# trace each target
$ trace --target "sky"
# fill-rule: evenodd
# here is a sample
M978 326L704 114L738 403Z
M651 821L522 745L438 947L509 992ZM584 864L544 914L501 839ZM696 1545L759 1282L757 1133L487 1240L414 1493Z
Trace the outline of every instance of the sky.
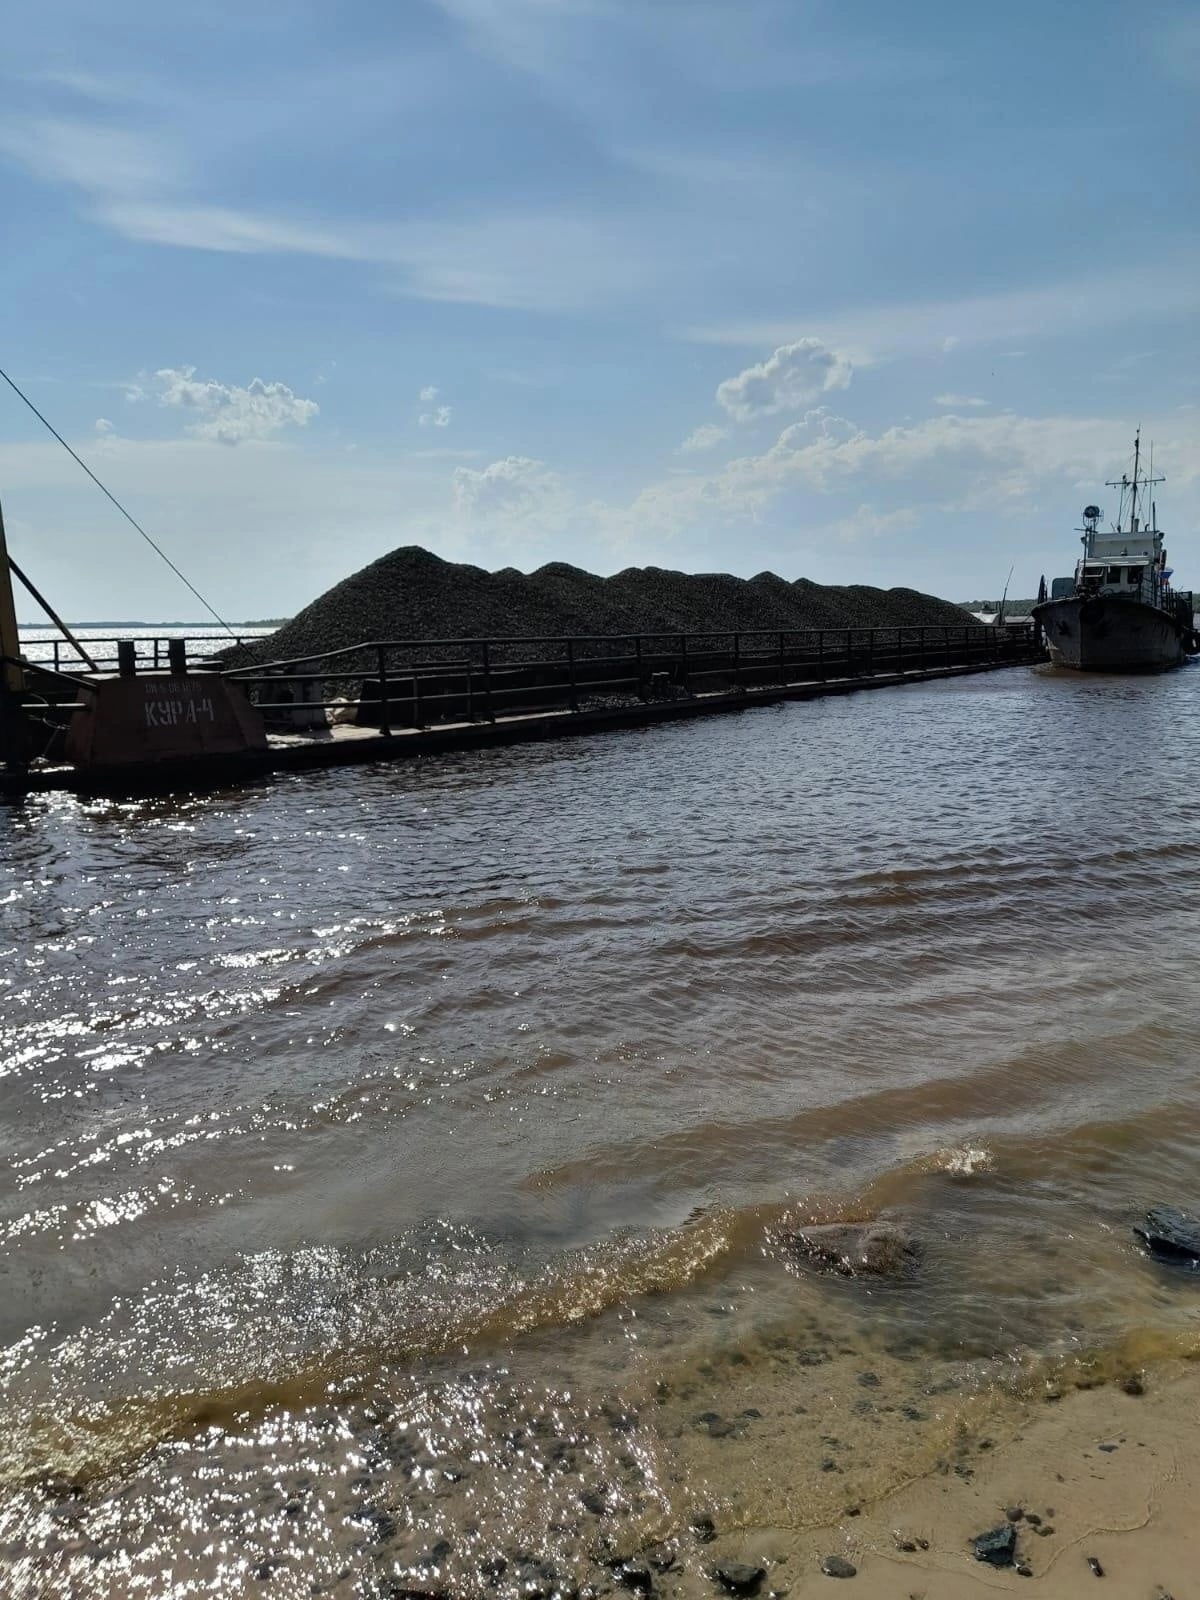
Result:
M363 564L404 543L491 568L561 560L606 573L634 564L916 587L959 600L1033 591L1039 578L1073 570L1081 505L1117 506L1103 482L1124 470L1138 425L1167 481L1157 493L1178 583L1200 584L1200 6L1069 0L982 7L952 0L488 0L105 0L49 0L9 12L0 77L0 364L227 620L287 615ZM8 388L0 384L0 491L11 553L68 618L197 618L199 606Z

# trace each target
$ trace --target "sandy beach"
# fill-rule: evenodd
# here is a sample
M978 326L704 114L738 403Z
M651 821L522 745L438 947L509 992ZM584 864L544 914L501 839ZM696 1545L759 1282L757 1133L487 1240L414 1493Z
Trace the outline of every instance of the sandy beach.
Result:
M1111 1385L1070 1393L1053 1405L1042 1405L1013 1436L972 1452L972 1476L934 1473L830 1526L814 1530L760 1529L737 1539L718 1540L709 1548L717 1558L765 1565L768 1574L761 1591L803 1597L830 1593L831 1579L820 1570L823 1559L834 1554L857 1568L846 1590L866 1600L949 1600L1011 1592L1039 1592L1066 1599L1110 1593L1132 1600L1185 1600L1195 1581L1195 1507L1200 1478L1200 1446L1195 1428L1200 1412L1200 1373L1178 1363L1148 1376L1144 1393L1134 1397ZM1016 1533L1014 1565L998 1569L973 1558L973 1538L1008 1522Z

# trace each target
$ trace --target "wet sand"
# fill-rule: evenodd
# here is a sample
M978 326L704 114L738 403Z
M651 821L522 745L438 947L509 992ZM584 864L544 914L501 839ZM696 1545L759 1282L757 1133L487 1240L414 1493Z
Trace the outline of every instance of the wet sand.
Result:
M845 1588L865 1600L949 1600L1007 1592L1040 1592L1069 1599L1113 1593L1125 1600L1184 1600L1194 1592L1198 1562L1196 1510L1200 1479L1200 1373L1183 1363L1160 1367L1141 1396L1134 1397L1111 1385L1071 1393L1054 1405L1043 1405L1011 1436L971 1450L971 1477L932 1472L858 1513L819 1529L760 1528L710 1545L713 1557L765 1565L768 1574L762 1593L786 1591L798 1599L832 1592L820 1563L832 1553L858 1569ZM1009 1510L1017 1511L1015 1564L998 1570L973 1556L973 1538L1007 1523Z

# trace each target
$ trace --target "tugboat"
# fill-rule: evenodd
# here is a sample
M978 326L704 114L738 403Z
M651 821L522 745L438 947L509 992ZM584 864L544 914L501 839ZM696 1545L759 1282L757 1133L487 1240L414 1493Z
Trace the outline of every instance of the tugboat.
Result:
M1073 577L1054 579L1049 599L1041 597L1031 613L1044 631L1049 657L1056 666L1113 673L1159 671L1178 666L1199 649L1191 593L1174 590L1171 578L1151 490L1164 480L1140 470L1140 429L1134 441L1133 474L1107 483L1120 491L1120 509L1115 525L1102 530L1103 511L1093 503L1084 508L1081 533L1084 550Z

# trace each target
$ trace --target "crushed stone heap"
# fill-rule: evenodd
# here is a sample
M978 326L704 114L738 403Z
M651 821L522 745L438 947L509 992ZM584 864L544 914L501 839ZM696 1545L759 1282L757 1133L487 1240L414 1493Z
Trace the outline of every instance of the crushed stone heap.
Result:
M961 607L911 589L821 585L803 578L791 583L769 572L747 580L724 574L689 574L652 567L630 567L606 579L557 561L526 575L510 567L491 573L472 565L447 561L418 546L398 548L329 589L255 649L254 656L263 661L311 655L375 640L434 640L668 633L712 634L733 631L968 625L976 620Z

